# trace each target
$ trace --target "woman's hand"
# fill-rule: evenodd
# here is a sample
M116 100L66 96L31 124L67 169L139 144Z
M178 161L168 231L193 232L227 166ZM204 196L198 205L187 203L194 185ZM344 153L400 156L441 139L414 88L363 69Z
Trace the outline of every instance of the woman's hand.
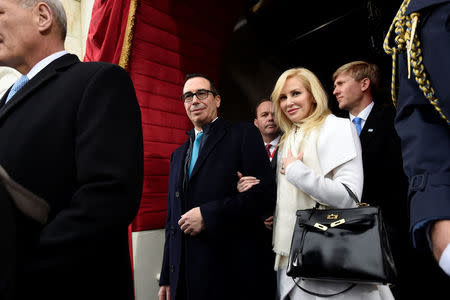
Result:
M264 220L264 224L267 229L272 230L273 228L273 216L271 216L269 217Z
M243 192L248 190L253 186L257 184L259 184L260 180L255 177L251 176L245 176L244 178L243 174L238 171L237 174L239 180L237 184L237 188L239 192Z
M286 157L282 159L282 163L280 171L281 174L285 174L286 169L288 165L298 160L302 161L304 153L302 152L301 151L297 157L295 157L293 156L291 151L289 148L287 157Z

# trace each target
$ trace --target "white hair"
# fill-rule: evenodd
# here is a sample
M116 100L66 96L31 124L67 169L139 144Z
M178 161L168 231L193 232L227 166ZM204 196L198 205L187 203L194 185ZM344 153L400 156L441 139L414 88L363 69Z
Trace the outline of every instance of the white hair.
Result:
M67 19L65 10L60 0L19 0L19 1L23 6L28 8L30 7L34 7L37 3L42 2L47 4L50 8L55 18L56 22L59 26L61 31L61 36L63 40L65 40L67 32Z

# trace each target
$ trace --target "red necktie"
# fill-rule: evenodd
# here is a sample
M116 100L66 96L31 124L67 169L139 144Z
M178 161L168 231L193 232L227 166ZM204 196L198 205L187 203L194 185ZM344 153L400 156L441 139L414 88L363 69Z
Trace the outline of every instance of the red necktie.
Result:
M271 155L270 149L272 146L270 143L265 146L267 153L270 159Z

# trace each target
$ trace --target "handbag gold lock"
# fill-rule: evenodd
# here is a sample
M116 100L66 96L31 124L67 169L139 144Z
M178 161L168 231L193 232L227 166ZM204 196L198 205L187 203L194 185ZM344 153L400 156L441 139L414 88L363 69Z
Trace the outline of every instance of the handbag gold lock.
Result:
M327 219L331 220L335 220L339 217L338 216L337 214L329 214L327 217Z
M319 229L325 231L329 228L328 227L319 223L315 223L314 226L314 227Z
M331 227L335 227L337 226L345 223L345 219L343 218L330 224Z

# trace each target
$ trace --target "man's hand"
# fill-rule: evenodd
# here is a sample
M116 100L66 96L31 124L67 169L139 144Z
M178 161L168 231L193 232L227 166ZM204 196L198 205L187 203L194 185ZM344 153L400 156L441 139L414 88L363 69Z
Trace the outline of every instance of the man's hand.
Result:
M304 153L302 152L301 151L297 157L295 157L293 156L291 151L289 148L288 155L288 156L282 159L282 163L280 171L281 174L285 174L287 166L292 163L298 160L303 160L303 157Z
M439 262L442 254L445 249L450 242L450 220L439 220L434 223L431 230L432 248L435 259Z
M194 236L198 234L203 230L205 229L205 226L203 218L199 207L196 207L183 214L178 222L178 224L183 232L192 236Z
M158 294L158 299L161 300L170 300L170 286L166 285L164 285L160 287Z
M264 220L264 224L267 229L272 230L273 228L273 216L272 216L268 217L268 218Z
M255 177L251 176L246 176L244 177L242 173L238 171L237 174L239 180L237 184L237 188L239 192L243 192L248 190L253 186L257 184L259 184L260 180Z

